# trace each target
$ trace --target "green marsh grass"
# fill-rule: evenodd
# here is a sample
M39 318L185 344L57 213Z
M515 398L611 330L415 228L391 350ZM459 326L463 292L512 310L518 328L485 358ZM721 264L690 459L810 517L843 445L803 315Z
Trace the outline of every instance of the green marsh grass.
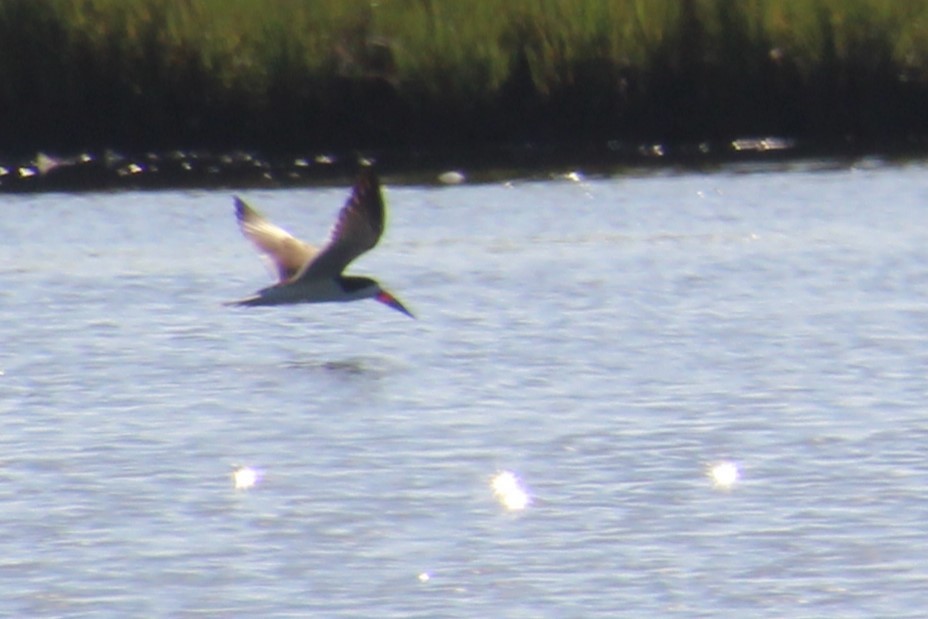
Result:
M678 140L715 138L749 133L811 136L928 131L928 0L219 0L0 0L0 150L91 148L239 147L290 150L345 147L443 145L521 140L653 139Z

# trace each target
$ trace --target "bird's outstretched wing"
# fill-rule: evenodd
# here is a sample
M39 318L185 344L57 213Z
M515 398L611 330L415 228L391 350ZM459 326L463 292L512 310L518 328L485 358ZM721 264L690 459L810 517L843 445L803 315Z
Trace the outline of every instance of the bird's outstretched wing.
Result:
M349 263L376 245L384 229L384 206L380 184L376 175L370 167L363 167L355 183L350 197L342 208L332 229L328 243L320 249L313 259L305 264L294 279L310 279L318 277L331 277L339 275Z
M239 198L234 198L236 215L241 231L272 264L281 283L291 279L318 253L315 248L297 239L281 228L269 222Z

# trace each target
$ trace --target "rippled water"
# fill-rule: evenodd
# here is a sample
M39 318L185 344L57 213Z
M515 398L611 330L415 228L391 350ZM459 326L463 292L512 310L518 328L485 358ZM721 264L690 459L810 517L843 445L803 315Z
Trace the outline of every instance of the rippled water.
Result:
M352 268L378 278L418 315L416 322L375 302L243 310L220 305L265 285L269 277L234 225L229 192L58 194L3 197L0 262L0 615L14 617L823 617L921 617L928 599L928 486L926 391L928 360L928 175L923 164L665 174L433 188L387 187L390 223L381 245ZM245 192L273 220L311 241L322 240L347 191L342 189ZM232 473L237 464L255 471L255 485L235 489Z

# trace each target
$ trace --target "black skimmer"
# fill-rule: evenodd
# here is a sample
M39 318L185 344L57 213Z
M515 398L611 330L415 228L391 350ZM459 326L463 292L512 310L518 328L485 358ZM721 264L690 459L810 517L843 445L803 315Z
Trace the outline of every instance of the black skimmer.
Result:
M341 210L326 245L318 249L299 240L284 230L268 221L239 198L235 197L236 216L243 234L273 263L279 279L278 283L258 291L253 296L228 304L240 306L264 306L299 303L344 302L371 298L414 318L401 302L369 277L346 276L342 274L349 263L376 245L384 229L384 204L378 179L370 167L362 168L351 195Z

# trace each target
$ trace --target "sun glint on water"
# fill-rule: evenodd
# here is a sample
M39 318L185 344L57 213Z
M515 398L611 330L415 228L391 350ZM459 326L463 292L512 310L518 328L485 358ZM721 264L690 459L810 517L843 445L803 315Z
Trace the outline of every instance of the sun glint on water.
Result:
M491 484L494 494L499 502L507 509L511 511L515 511L525 509L531 502L529 495L523 486L520 479L513 473L509 471L503 471L496 474L492 479Z
M233 485L236 490L246 490L255 486L260 481L260 474L257 470L247 466L236 466L232 473Z
M709 467L708 474L715 488L720 489L727 490L731 488L739 481L740 473L738 466L735 462L728 461L724 461L713 464Z

